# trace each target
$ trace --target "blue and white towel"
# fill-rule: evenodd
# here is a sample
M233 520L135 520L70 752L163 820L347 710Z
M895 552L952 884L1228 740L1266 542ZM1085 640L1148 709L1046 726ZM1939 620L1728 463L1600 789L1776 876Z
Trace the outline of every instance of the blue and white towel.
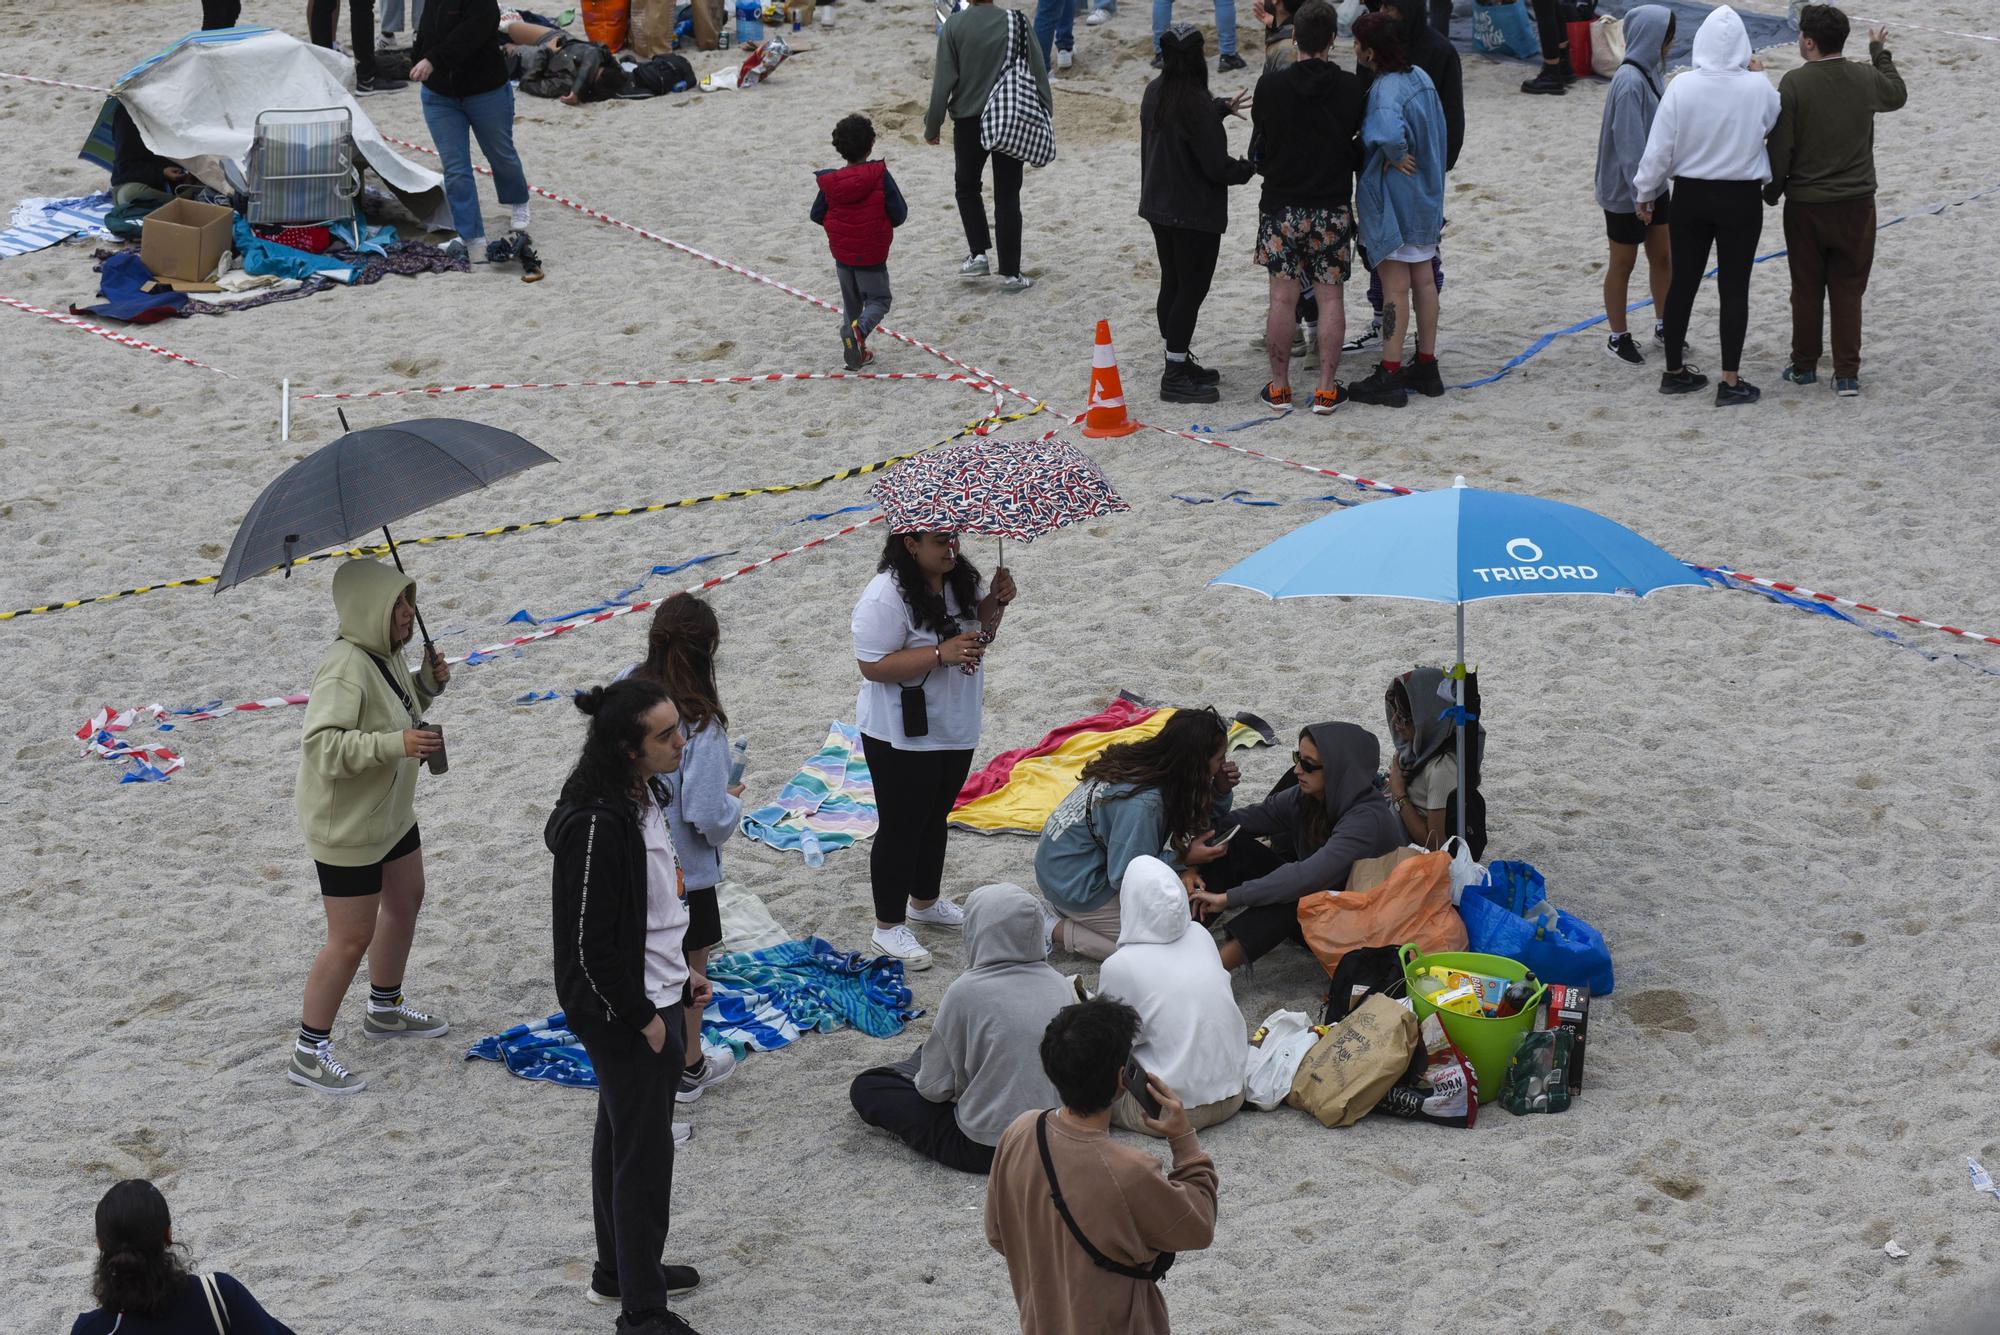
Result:
M25 199L15 207L7 230L0 233L0 258L12 257L46 248L77 235L113 238L103 221L112 208L112 196L108 191L82 197Z

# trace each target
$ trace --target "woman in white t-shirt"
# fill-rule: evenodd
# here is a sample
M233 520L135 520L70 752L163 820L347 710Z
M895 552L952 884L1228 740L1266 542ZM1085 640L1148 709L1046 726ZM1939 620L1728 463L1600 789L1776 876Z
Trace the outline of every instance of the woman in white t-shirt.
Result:
M960 553L954 533L922 532L889 536L877 570L855 606L851 625L855 657L863 680L857 703L857 722L875 789L880 826L871 844L871 876L876 922L871 944L914 971L930 967L931 953L918 943L907 922L958 928L964 919L959 906L940 897L949 811L967 776L980 733L983 692L982 655L1016 589L1007 568L997 569L990 588Z

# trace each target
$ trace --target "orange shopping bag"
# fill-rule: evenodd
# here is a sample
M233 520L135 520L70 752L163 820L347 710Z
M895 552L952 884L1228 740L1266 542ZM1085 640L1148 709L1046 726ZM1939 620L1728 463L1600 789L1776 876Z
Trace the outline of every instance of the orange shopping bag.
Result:
M1371 888L1315 893L1299 901L1298 917L1306 943L1331 976L1347 952L1364 947L1397 946L1414 942L1424 954L1466 950L1468 939L1463 921L1452 901L1450 878L1451 854L1441 851L1413 855L1402 849L1383 858L1358 862L1348 884L1371 884ZM1386 879L1377 879L1370 864L1396 860Z

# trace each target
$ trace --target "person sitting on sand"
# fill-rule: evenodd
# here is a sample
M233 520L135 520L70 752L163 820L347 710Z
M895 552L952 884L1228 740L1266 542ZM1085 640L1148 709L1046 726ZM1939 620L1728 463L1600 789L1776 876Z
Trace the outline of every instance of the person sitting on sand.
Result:
M1227 758L1227 727L1213 708L1175 710L1156 735L1141 741L1112 745L1084 766L1078 784L1047 820L1036 852L1036 877L1047 904L1051 942L1098 961L1111 955L1122 926L1119 890L1130 863L1139 856L1158 856L1172 847L1190 867L1221 857L1224 850L1201 841L1227 807L1239 775Z
M556 99L570 106L613 98L629 85L629 77L608 46L572 36L564 30L524 20L517 11L502 10L499 28L509 75L529 95Z
M1248 1032L1212 935L1191 922L1188 895L1175 870L1152 856L1132 860L1120 888L1122 923L1116 951L1103 963L1099 993L1130 1004L1141 1016L1141 1030L1133 1051L1144 1070L1173 1087L1185 1102L1190 1125L1198 1130L1224 1121L1242 1107ZM1138 1105L1127 1092L1112 1107L1114 1125L1155 1136Z
M1380 747L1373 733L1352 723L1325 722L1302 729L1293 755L1298 784L1273 793L1261 803L1231 812L1226 824L1238 831L1221 858L1190 891L1191 902L1205 918L1234 907L1246 910L1226 924L1228 939L1219 950L1222 963L1231 971L1259 958L1287 938L1303 945L1296 904L1310 893L1344 889L1355 861L1388 853L1404 843L1404 831L1377 783ZM1269 837L1268 849L1245 835Z
M1418 668L1394 678L1385 692L1385 709L1393 741L1387 778L1390 801L1410 842L1429 850L1439 849L1451 831L1458 781L1455 726L1442 710L1450 692L1439 693L1446 674L1438 668Z
M168 1203L152 1181L130 1178L114 1184L97 1203L94 1222L98 1253L91 1291L99 1306L76 1317L70 1335L206 1335L223 1328L233 1335L293 1335L290 1328L267 1313L241 1282L226 1273L190 1274L182 1258L183 1248L174 1242Z
M862 1121L890 1132L926 1158L961 1171L985 1175L1002 1132L1022 1112L1051 1105L1056 1094L1040 1066L1036 1048L1050 1020L1076 997L1068 981L1046 963L1040 911L1033 896L1022 887L1004 883L979 887L966 899L964 928L969 966L946 990L929 1037L909 1059L862 1072L850 1086L850 1100Z

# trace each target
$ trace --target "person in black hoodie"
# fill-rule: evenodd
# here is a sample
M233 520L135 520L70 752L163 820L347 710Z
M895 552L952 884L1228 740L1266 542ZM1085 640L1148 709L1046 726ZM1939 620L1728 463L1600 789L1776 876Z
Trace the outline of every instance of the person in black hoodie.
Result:
M664 811L669 792L657 779L678 769L683 742L676 709L656 680L630 678L578 694L576 706L592 718L582 752L545 827L545 843L554 855L553 906L554 975L558 1001L592 1061L598 1084L598 1110L590 1162L597 1259L587 1297L594 1303L620 1302L617 1330L635 1335L695 1335L689 1325L665 1306L668 1295L691 1291L700 1281L692 1267L661 1265L668 1230L674 1161L672 1112L683 1061L683 1006L704 1007L712 991L707 979L689 970L683 946L689 915Z
M1218 373L1197 363L1189 348L1202 303L1210 288L1227 219L1227 187L1247 182L1256 170L1248 160L1230 157L1222 119L1241 114L1248 90L1226 100L1209 96L1202 32L1190 25L1176 24L1161 36L1163 72L1146 87L1141 106L1141 179L1139 215L1152 225L1161 271L1156 313L1166 358L1159 395L1164 402L1211 403L1219 401Z
M1225 926L1229 938L1221 947L1222 962L1232 970L1263 956L1286 938L1304 944L1297 917L1298 901L1315 892L1344 889L1355 861L1387 854L1405 842L1402 827L1377 783L1380 748L1374 733L1352 723L1326 722L1302 730L1294 757L1297 785L1274 792L1261 803L1231 811L1215 839L1235 828L1243 834L1269 837L1269 849L1238 836L1223 859L1202 868L1202 887L1189 893L1196 912L1208 918L1230 907L1246 910Z
M1351 271L1354 231L1352 207L1353 173L1360 160L1356 137L1364 112L1363 83L1328 57L1337 21L1327 0L1306 0L1293 19L1293 32L1299 55L1295 63L1260 77L1252 103L1253 151L1263 182L1255 259L1270 275L1265 344L1272 379L1258 396L1269 407L1282 410L1291 407L1290 363L1296 309L1301 289L1312 288L1320 310L1318 383L1313 396L1312 411L1324 415L1334 412L1347 395L1335 378L1346 327L1342 285Z
M519 258L526 282L542 275L541 262L529 237L529 189L513 139L514 95L499 41L499 11L495 0L432 0L425 7L413 42L411 79L423 84L420 100L426 123L441 158L447 199L458 239L446 248L477 263ZM510 236L488 247L469 143L475 135L492 171L497 196L510 210Z

